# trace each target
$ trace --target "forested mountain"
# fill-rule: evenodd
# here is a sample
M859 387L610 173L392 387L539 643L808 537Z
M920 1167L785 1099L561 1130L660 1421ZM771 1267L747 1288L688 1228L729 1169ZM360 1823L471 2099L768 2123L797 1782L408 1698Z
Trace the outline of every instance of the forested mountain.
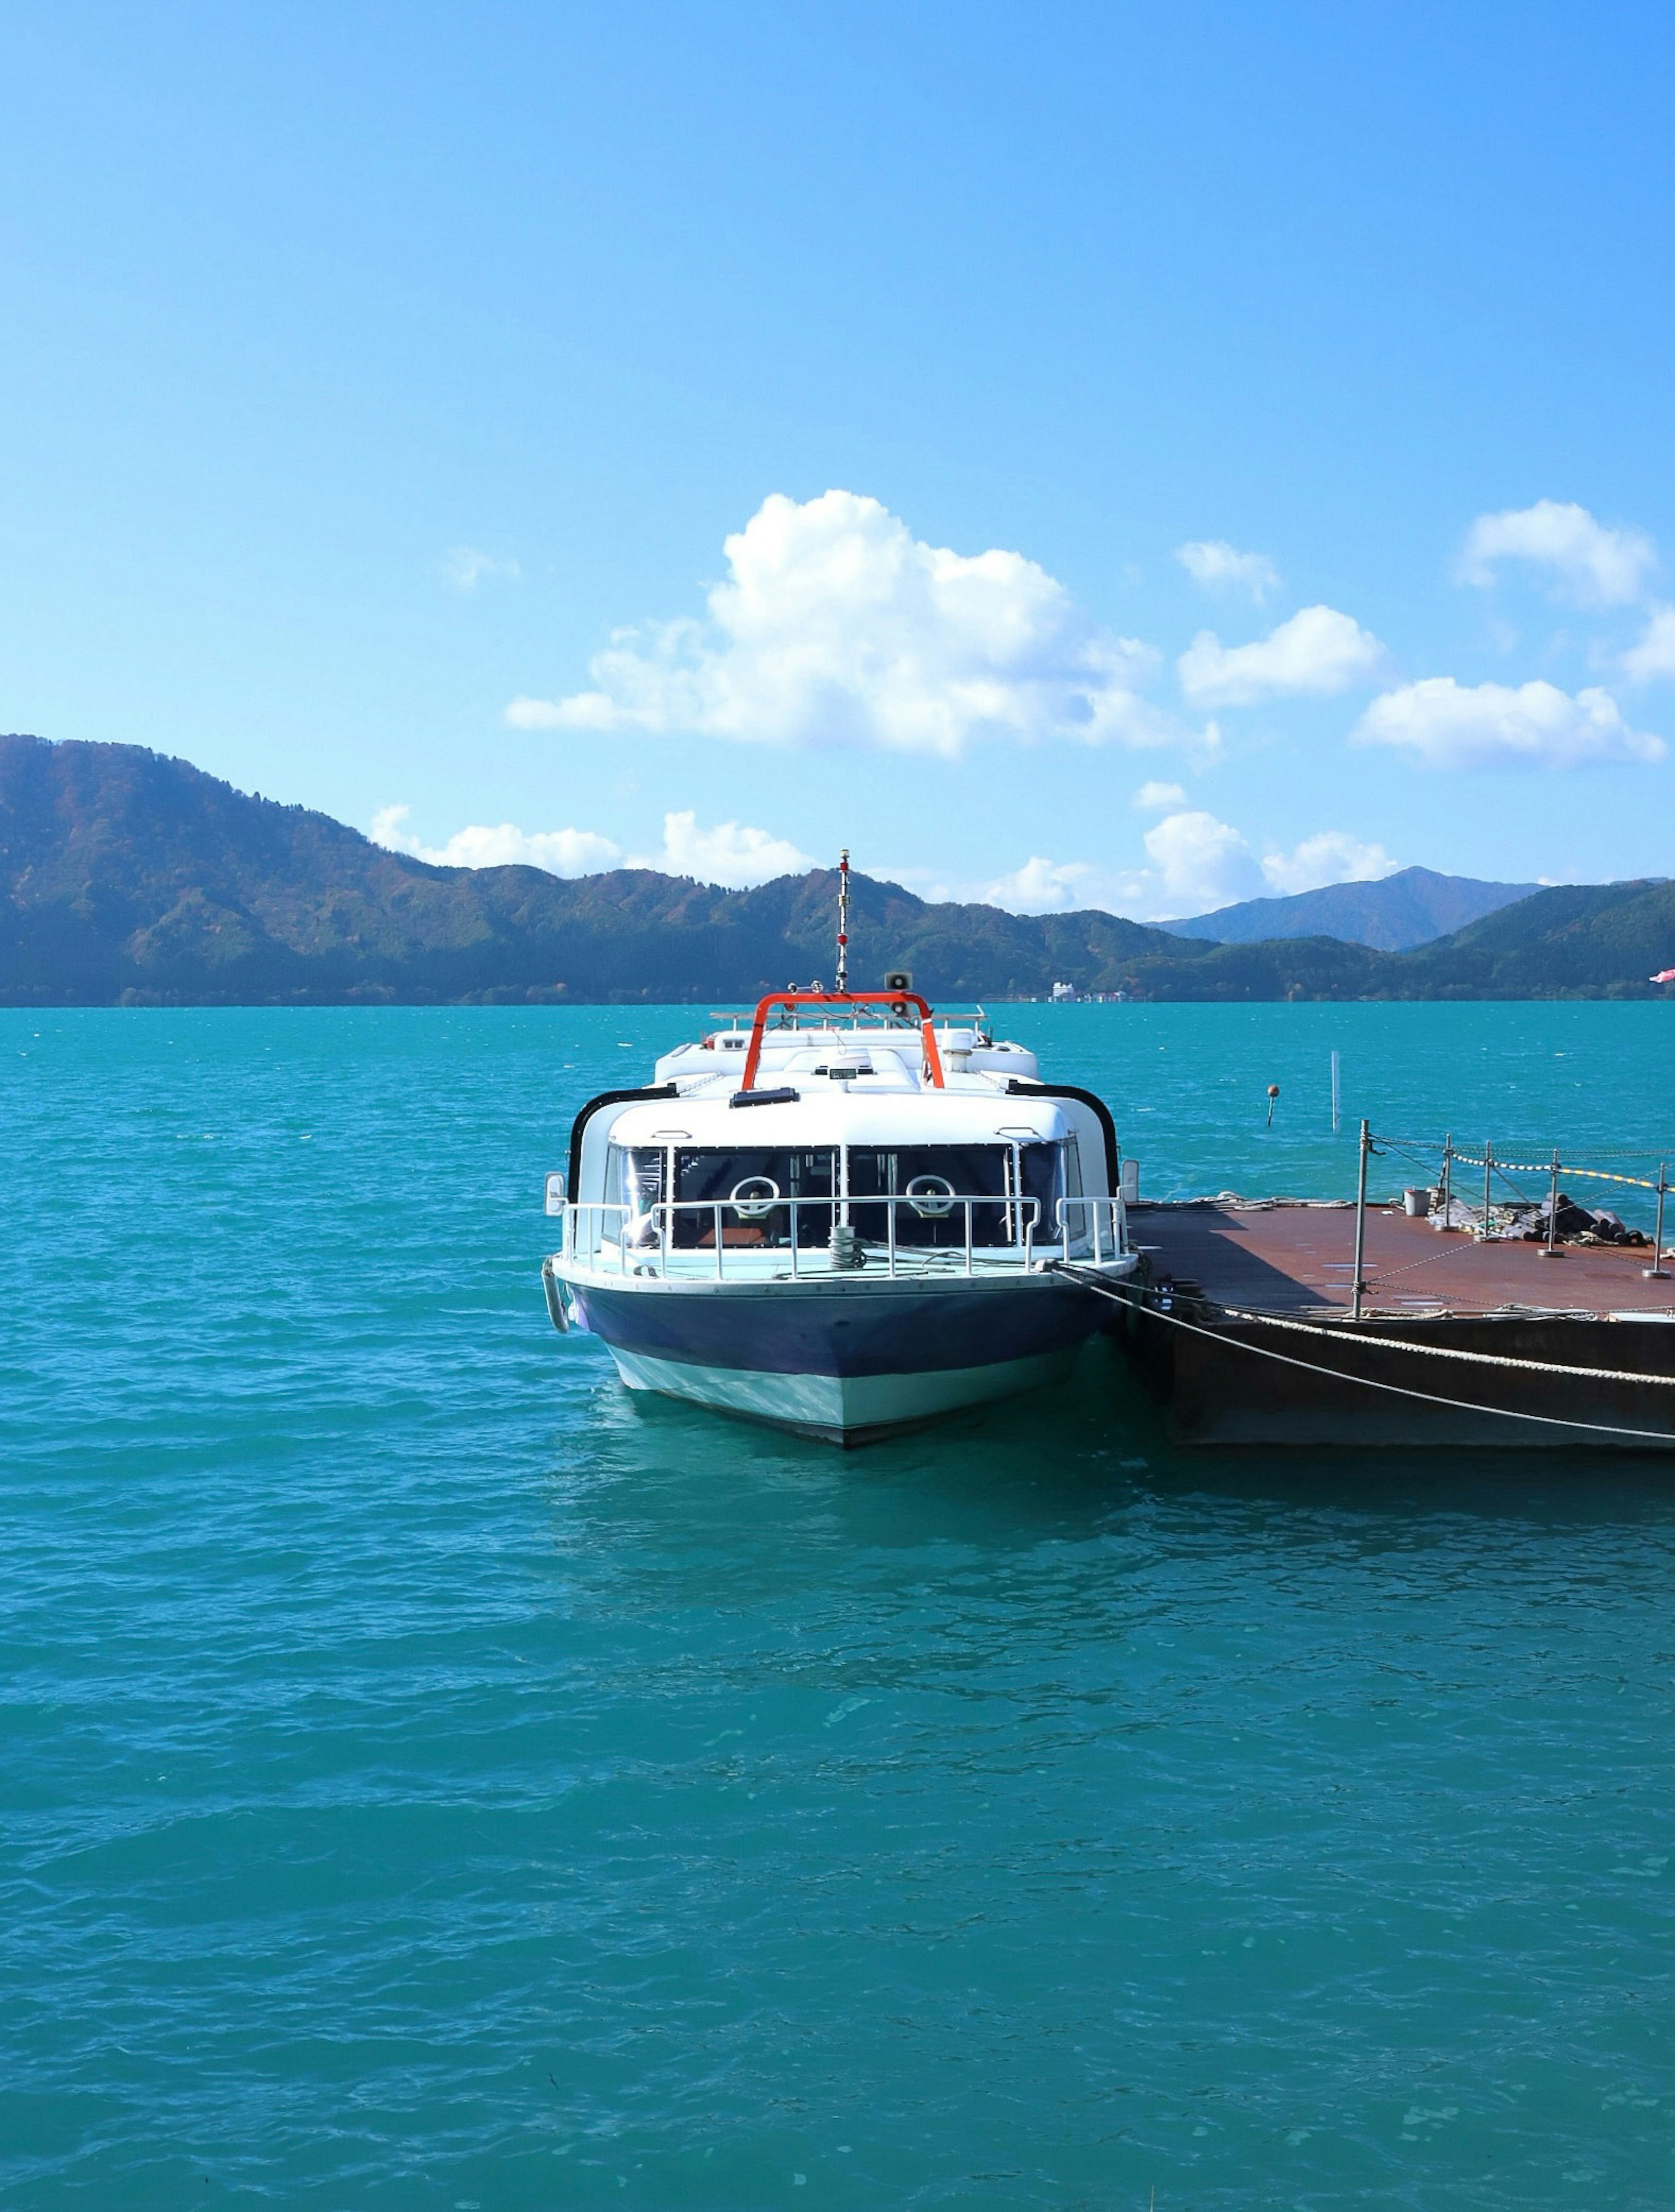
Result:
M1376 880L1347 882L1300 894L1251 900L1163 926L1172 934L1223 944L1323 935L1389 951L1411 949L1436 939L1537 891L1538 885L1506 884L1447 875L1415 866Z
M132 746L67 743L0 737L0 1002L27 1005L432 1002L743 1001L791 981L831 978L835 875L823 870L737 892L642 870L564 880L532 867L443 868L386 851L329 816L249 796L184 763ZM895 884L854 878L851 979L865 984L904 965L933 1000L1044 996L1055 982L1157 1000L1655 995L1649 974L1675 963L1675 886L1658 882L1541 890L1413 953L1391 954L1324 935L1223 945L1185 939L1099 911L1028 918L983 905L929 904Z
M737 892L646 871L622 870L566 881L532 867L442 868L387 851L327 816L247 795L187 764L133 746L44 743L13 735L0 739L0 997L13 1003L300 1003L360 1000L737 999L831 972L836 876L822 871ZM981 906L930 905L897 886L854 878L851 973L859 980L906 964L928 992L947 998L1041 994L1062 977L1089 987L1139 953L1181 950L1164 933L1099 912L1032 919Z

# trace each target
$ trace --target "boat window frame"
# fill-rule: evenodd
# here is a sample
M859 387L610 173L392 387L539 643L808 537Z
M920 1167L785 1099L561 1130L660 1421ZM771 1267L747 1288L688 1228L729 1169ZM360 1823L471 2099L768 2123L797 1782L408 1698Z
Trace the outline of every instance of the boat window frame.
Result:
M660 1154L662 1194L652 1211L660 1214L668 1250L711 1249L716 1232L697 1226L696 1210L731 1205L729 1197L681 1200L683 1162L702 1157L735 1159L745 1176L768 1171L749 1164L750 1156L824 1155L831 1159L830 1192L782 1193L780 1203L797 1197L798 1223L807 1218L804 1209L828 1208L828 1232L865 1207L889 1206L883 1234L863 1239L881 1248L932 1250L971 1248L977 1251L1012 1251L1054 1240L1062 1234L1064 1200L1079 1198L1081 1180L1074 1132L1052 1134L1014 1131L953 1145L898 1144L753 1145L701 1143L687 1137L655 1145L608 1145L606 1170L607 1204L622 1206L616 1242L628 1220L641 1218L611 1184L611 1164L640 1155ZM904 1203L908 1174L899 1190L857 1192L853 1188L852 1155L941 1154L950 1152L992 1154L999 1171L996 1191L956 1189L956 1207L950 1217L918 1217ZM788 1211L784 1226L761 1233L762 1245L816 1249L827 1236L792 1237ZM989 1207L1000 1215L998 1235L978 1237L973 1218ZM1025 1152L1051 1156L1045 1185L1026 1173ZM691 1243L682 1233L682 1214L695 1215ZM934 1173L950 1182L943 1169L914 1168L913 1173ZM756 1244L757 1236L740 1234L737 1243ZM736 1227L750 1227L741 1216L723 1228ZM944 1218L950 1231L945 1238L938 1231Z

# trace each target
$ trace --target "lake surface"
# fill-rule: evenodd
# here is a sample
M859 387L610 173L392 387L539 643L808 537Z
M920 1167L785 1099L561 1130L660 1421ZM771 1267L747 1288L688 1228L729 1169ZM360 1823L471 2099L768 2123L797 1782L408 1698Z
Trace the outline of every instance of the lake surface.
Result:
M550 1331L537 1283L543 1172L561 1164L573 1110L695 1027L683 1009L0 1012L6 1202L0 1645L0 2195L9 2207L319 2206L321 2212L523 2212L523 2208L1125 2207L1666 2207L1675 2196L1675 1474L1538 1455L1177 1458L1101 1348L1068 1390L851 1455L622 1393L598 1344ZM1395 1132L1605 1149L1675 1143L1675 1012L1637 1006L1006 1008L1001 1027L1110 1097L1145 1191L1350 1193L1356 1115ZM1330 1133L1327 1054L1342 1051L1344 1130Z

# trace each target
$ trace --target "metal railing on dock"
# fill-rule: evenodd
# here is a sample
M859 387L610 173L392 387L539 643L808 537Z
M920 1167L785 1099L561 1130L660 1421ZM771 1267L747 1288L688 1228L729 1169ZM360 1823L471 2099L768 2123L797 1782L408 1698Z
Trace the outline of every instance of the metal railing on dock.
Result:
M1434 1160L1440 1168L1440 1181L1430 1187L1430 1216L1442 1231L1466 1229L1483 1241L1514 1235L1524 1241L1541 1241L1544 1256L1561 1256L1564 1242L1559 1225L1565 1199L1560 1180L1598 1182L1654 1193L1657 1215L1651 1243L1653 1266L1642 1271L1650 1280L1667 1279L1664 1231L1668 1161L1650 1152L1612 1152L1606 1157L1656 1162L1656 1178L1586 1165L1565 1158L1556 1144L1545 1159L1512 1159L1497 1153L1492 1140L1485 1139L1479 1153L1455 1145L1451 1132L1440 1140L1377 1134L1363 1119L1359 1133L1352 1317L1360 1320L1368 1285L1364 1267L1368 1164L1372 1157L1401 1153L1423 1167ZM1453 1182L1456 1167L1483 1173L1481 1209L1455 1197ZM1545 1237L1528 1224L1543 1220L1544 1203L1519 1188L1514 1176L1541 1176L1549 1184L1545 1200ZM1514 1195L1500 1207L1497 1226L1495 1188L1496 1176ZM1638 1232L1629 1232L1622 1242L1642 1242Z

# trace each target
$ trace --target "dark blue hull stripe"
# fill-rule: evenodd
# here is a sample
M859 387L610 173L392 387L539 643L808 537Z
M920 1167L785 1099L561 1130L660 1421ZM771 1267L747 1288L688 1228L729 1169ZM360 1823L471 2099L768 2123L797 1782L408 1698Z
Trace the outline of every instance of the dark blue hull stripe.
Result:
M619 1291L572 1280L573 1293L587 1327L610 1346L651 1357L759 1372L852 1376L931 1373L1022 1359L1075 1346L1094 1333L1102 1320L1099 1300L1072 1285L1038 1281L1027 1288L859 1295L751 1295Z

